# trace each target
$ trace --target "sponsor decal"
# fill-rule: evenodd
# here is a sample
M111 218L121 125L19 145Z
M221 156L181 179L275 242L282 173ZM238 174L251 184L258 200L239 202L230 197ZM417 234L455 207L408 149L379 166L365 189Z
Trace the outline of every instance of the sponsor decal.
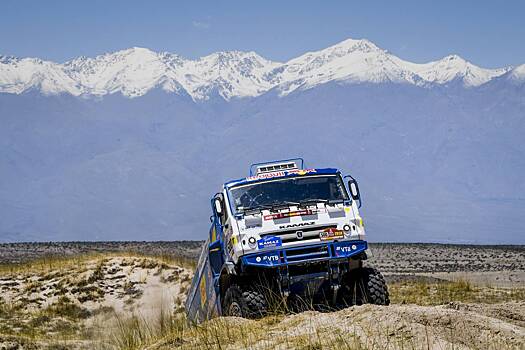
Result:
M294 169L296 170L291 170L287 171L287 175L291 175L295 174L300 175L305 175L310 173L314 173L317 171L314 169Z
M278 262L279 260L279 256L277 255L266 255L262 257L263 262L264 261L266 260L272 262Z
M293 169L295 170L279 171L259 174L254 176L247 177L245 181L253 181L265 179L270 179L278 177L282 177L290 175L305 175L311 173L316 173L316 169Z
M292 224L283 225L279 226L279 229L285 229L290 228L301 227L313 225L316 223L313 220L312 222L308 222Z
M278 247L282 246L282 240L280 237L274 236L267 236L257 241L258 247L260 249L271 247Z
M252 181L264 179L271 179L273 178L286 176L288 174L284 171L278 171L276 172L264 173L254 176L248 177L247 176L246 181Z
M352 251L357 249L358 248L354 245L350 246L352 247L344 246L340 247L336 247L336 251L340 251L344 253L347 253L352 252Z
M280 259L278 254L272 254L270 255L261 255L254 258L255 262L259 264L270 265L275 264L273 263L278 263Z
M324 241L328 240L332 240L337 239L344 238L344 234L342 230L338 230L333 228L330 228L320 232L320 240Z
M309 209L306 209L302 210L289 212L285 212L273 214L265 215L264 218L265 221L270 220L275 220L285 218L301 216L313 215L317 212L316 211Z
M216 230L215 226L213 226L211 234L211 242L215 242L217 239Z
M298 238L299 240L303 239L303 231L296 231L297 240Z
M340 243L335 243L336 247L335 248L335 255L340 257L349 256L350 256L360 251L363 251L366 247L366 245L362 243L358 243L342 242L338 242Z
M206 280L204 275L201 276L200 288L201 304L201 309L202 307L203 309L207 299L206 288Z

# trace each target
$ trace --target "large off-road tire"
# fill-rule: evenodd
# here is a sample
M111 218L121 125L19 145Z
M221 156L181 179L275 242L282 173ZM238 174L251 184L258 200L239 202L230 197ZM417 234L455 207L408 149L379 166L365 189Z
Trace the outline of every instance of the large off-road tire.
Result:
M232 316L248 318L256 318L264 316L267 314L268 308L267 302L265 296L258 291L247 288L242 288L234 283L233 285L228 288L225 294L222 307L224 316Z
M343 284L339 290L338 305L344 307L354 305L370 304L383 305L389 305L390 303L388 288L385 280L381 273L377 269L369 267L365 267L350 272L343 280Z

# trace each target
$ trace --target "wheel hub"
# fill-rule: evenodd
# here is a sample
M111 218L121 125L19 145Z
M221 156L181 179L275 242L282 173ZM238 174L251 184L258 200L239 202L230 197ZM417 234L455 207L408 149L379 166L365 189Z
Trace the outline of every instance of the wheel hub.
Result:
M239 317L243 317L242 312L240 305L236 302L232 302L229 307L228 310L228 315L233 316Z

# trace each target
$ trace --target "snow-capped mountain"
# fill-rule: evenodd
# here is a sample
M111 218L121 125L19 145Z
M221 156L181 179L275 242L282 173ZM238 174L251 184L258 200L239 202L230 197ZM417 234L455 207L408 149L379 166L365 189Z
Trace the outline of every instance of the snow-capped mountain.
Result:
M142 96L152 89L160 87L166 91L190 95L195 100L204 100L216 92L226 100L236 97L254 97L276 88L283 96L297 89L307 89L330 82L349 84L356 83L399 83L426 86L437 84L441 85L458 80L466 87L479 86L506 73L511 68L485 69L477 66L456 55L449 56L437 61L421 64L405 61L365 40L349 39L323 50L307 53L284 63L270 61L253 52L232 51L215 53L195 60L186 59L178 55L169 53L157 53L144 48L132 48L91 58L81 57L62 64L30 58L23 59L0 56L0 92L19 94L35 88L45 94L67 93L76 96L101 96L119 92L128 97ZM516 70L516 78L524 75Z
M513 69L509 71L508 78L516 82L525 82L525 64L518 66Z
M460 80L467 87L479 86L489 81L494 78L502 75L507 72L511 68L489 69L485 69L472 64L457 55L449 55L440 60L423 64L412 64L406 61L404 65L408 67L426 82L432 83L443 84L456 80Z
M218 52L192 61L172 53L159 53L143 48L132 48L91 58L81 57L62 64L30 58L0 57L0 241L109 240L145 240L205 239L209 229L210 198L225 180L246 176L250 163L301 156L309 167L336 167L357 177L364 197L363 209L371 241L524 244L525 210L525 65L500 69L483 69L455 55L424 64L405 61L368 41L350 39L319 51L309 52L283 63L270 61L252 52Z

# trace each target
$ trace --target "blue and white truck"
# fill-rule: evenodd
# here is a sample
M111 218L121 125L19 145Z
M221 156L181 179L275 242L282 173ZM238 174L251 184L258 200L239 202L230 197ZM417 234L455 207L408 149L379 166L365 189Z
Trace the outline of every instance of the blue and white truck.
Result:
M186 310L189 320L196 323L221 315L227 316L256 317L265 315L276 297L293 307L304 301L315 307L338 308L356 304L370 303L384 305L389 305L389 295L386 283L380 272L373 268L363 266L363 262L370 255L365 235L363 220L359 213L361 199L357 181L349 175L343 176L339 170L331 168L305 168L301 158L274 162L252 164L249 177L227 182L211 200L211 226L208 237L202 248L195 273L186 303Z

